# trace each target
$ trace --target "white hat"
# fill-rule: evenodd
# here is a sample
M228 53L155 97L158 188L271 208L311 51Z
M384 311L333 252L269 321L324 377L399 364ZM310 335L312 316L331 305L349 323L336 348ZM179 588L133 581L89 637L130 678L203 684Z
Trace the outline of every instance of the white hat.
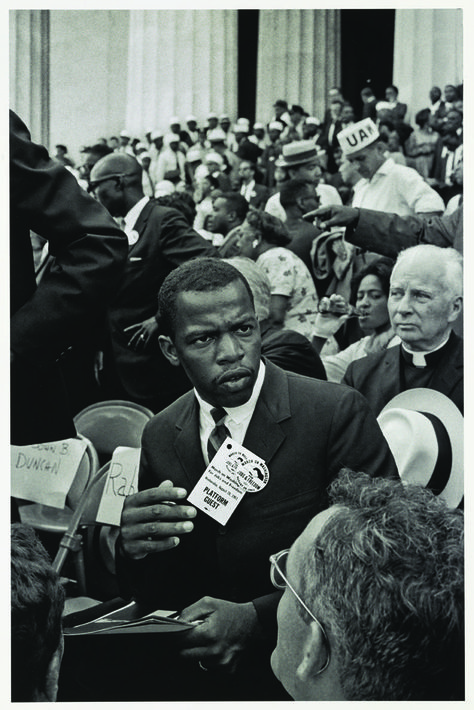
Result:
M221 121L226 120L226 121L230 121L230 119L228 115L226 114L222 114L219 116L219 120Z
M202 157L201 148L197 146L191 146L188 150L186 154L185 158L188 163L199 161L201 161Z
M377 419L394 457L402 481L428 488L445 500L448 505L453 508L459 505L463 498L463 432L464 420L462 414L453 402L444 395L434 390L425 388L412 388L394 397L383 409Z
M225 142L226 140L226 135L224 131L220 128L216 128L211 130L207 133L207 138L209 142Z
M205 163L212 162L216 163L222 167L224 163L222 156L217 153L213 152L210 152L205 155L204 161Z
M174 184L170 181L166 180L161 180L156 184L155 188L154 197L157 197L165 195L171 194L175 192L175 188Z
M131 138L131 137L130 133L126 130L122 130L121 132L120 130L120 136L123 137Z
M178 134L172 133L167 133L164 138L164 142L166 146L168 146L172 143L180 142L180 138Z
M379 138L379 133L375 124L371 118L364 119L352 124L338 133L337 137L344 154L349 155L355 153L372 144Z
M162 131L157 129L158 130L154 130L151 134L151 139L152 141L157 139L159 138L163 138L163 134L164 135Z
M273 121L269 123L268 129L269 131L273 130L277 130L281 132L285 129L284 128L283 124L279 121Z
M248 118L242 117L240 118L238 118L236 122L238 125L242 125L247 126L248 129L250 125L250 122Z
M170 118L169 123L170 126L178 124L182 123L181 122L179 118L180 117L174 116Z
M197 118L193 115L189 114L191 115L186 116L186 120L185 118L186 123L190 122L192 121L197 122Z
M289 167L298 166L313 161L318 155L317 148L313 140L299 140L283 145L282 150L282 154L275 163L279 167Z
M213 118L217 119L218 117L216 113L214 112L209 112L206 119Z
M376 111L387 110L391 110L392 108L391 104L389 102L385 101L380 101L376 103Z
M246 124L237 122L233 127L233 132L236 133L249 133L249 126Z
M265 130L265 128L264 124L260 122L256 122L253 127L254 131L256 129L260 129Z
M315 117L309 116L305 118L305 123L307 124L319 126L321 125L321 121L317 118Z

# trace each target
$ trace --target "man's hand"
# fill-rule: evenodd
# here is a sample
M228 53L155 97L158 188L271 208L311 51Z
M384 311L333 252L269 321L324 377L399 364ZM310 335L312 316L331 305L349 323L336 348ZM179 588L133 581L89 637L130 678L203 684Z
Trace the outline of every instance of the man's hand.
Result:
M151 317L141 323L135 324L124 329L124 333L134 331L128 343L128 347L135 351L144 350L153 336L158 333L158 326L155 318Z
M200 662L206 668L224 667L229 671L235 670L239 657L245 650L251 638L257 634L258 628L258 620L255 608L251 602L239 604L209 597L205 597L182 611L179 618L186 622L201 620L203 621L194 628L180 635L184 646L180 653L183 658L193 658Z
M310 222L316 220L318 228L326 230L334 226L346 226L355 227L357 223L359 215L359 209L350 207L338 205L328 205L317 209L303 215L303 219Z
M122 513L120 530L121 538L121 545L125 556L135 560L143 558L150 553L154 553L173 548L179 544L179 535L193 531L193 525L191 519L195 517L197 512L195 508L187 504L180 506L177 502L186 498L187 494L186 489L174 487L172 481L164 481L157 487L145 490L126 497Z

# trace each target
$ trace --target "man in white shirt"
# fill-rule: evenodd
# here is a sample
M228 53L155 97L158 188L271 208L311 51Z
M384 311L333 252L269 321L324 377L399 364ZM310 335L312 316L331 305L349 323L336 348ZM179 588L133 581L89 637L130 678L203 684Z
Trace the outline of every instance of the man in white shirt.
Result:
M301 140L283 145L281 157L275 162L275 166L286 169L287 179L302 179L313 185L321 205L337 204L342 205L342 201L336 188L320 182L323 174L319 163L318 150L313 140ZM280 192L271 196L265 206L265 211L285 222L286 214L280 202Z
M416 170L397 164L390 158L386 158L386 144L380 140L380 133L371 118L366 118L353 124L339 132L338 139L345 157L357 164L359 172L364 179L358 183L352 202L352 206L383 211L393 212L401 216L419 214L442 214L445 206L439 194L428 185Z

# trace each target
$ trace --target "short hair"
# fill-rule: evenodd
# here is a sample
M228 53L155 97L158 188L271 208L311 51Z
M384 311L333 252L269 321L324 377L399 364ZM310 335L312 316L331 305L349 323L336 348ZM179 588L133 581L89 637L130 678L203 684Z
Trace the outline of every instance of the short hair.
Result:
M243 195L237 192L227 191L229 192L224 192L215 196L215 199L226 199L229 211L235 211L237 218L243 222L246 217L249 210L249 204Z
M241 163L247 163L253 171L254 173L257 171L257 167L255 163L251 160L245 158L241 160L239 167L243 164Z
M57 149L62 150L65 154L69 151L68 150L66 146L67 145L62 144L58 144L54 147Z
M308 188L313 190L315 195L314 188L308 181L301 178L293 178L282 184L280 191L280 204L286 211L286 209L295 205L300 195L307 192Z
M367 97L374 96L373 90L369 87L364 87L361 91L361 96Z
M394 85L390 85L386 87L386 89L390 89L394 91L397 96L398 96L399 92L398 88Z
M377 277L381 285L384 295L388 297L390 289L390 278L394 265L394 260L388 257L382 257L370 263L357 274L351 281L351 302L355 303L357 295L357 292L363 279L367 276L373 275L373 276Z
M81 153L92 153L100 158L101 158L114 152L107 144L97 143L90 146L87 146L81 150Z
M196 210L195 203L192 197L188 192L182 191L175 191L175 192L157 197L155 200L156 203L163 206L171 207L179 211L184 217L189 226L193 226L197 211Z
M418 126L422 127L426 125L429 121L431 116L431 112L429 108L425 108L417 112L415 116L415 122Z
M253 308L255 304L250 286L242 274L235 267L216 257L200 257L188 261L172 271L164 280L158 295L158 310L156 318L160 334L174 338L177 308L177 298L180 293L191 292L211 292L223 288L236 281L242 282L250 298Z
M35 691L44 689L49 664L61 641L61 619L64 606L64 591L57 574L52 567L48 554L32 528L16 522L11 527L11 590L12 700L16 702L34 700Z
M436 257L445 269L445 289L451 297L455 298L463 295L463 257L457 250L451 247L441 247L431 244L420 244L403 250L399 253L395 263L394 269L400 264L414 256L419 256L421 263L427 258L431 256Z
M303 565L302 596L328 633L333 655L337 661L344 697L348 700L461 700L463 693L463 667L464 585L463 562L463 512L450 508L428 489L383 478L376 478L344 469L333 482L328 490L330 503L337 507L318 535Z
M249 225L260 233L262 239L271 244L284 247L291 242L291 238L285 225L280 219L262 210L258 210L251 208L247 216L246 220Z

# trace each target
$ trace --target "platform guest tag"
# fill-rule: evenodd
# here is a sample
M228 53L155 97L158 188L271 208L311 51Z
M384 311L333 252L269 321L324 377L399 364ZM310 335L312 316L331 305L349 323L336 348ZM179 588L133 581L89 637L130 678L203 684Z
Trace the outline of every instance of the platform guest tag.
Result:
M269 471L264 461L256 456L252 452L228 437L223 443L188 497L188 501L221 524L225 525L246 493L259 491L266 485L269 479Z

